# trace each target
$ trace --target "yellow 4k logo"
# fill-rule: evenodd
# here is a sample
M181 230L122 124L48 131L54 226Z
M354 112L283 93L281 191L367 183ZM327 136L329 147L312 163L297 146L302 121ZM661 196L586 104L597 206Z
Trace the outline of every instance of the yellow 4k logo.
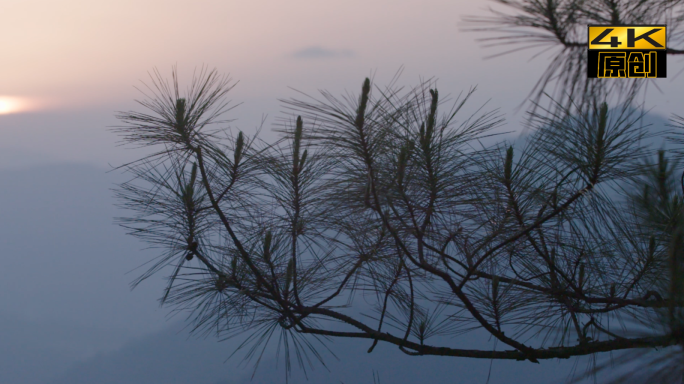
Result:
M666 25L588 25L587 78L665 78L667 73L666 64L667 47L666 42Z
M589 26L589 49L609 50L654 49L665 49L666 45L666 26Z

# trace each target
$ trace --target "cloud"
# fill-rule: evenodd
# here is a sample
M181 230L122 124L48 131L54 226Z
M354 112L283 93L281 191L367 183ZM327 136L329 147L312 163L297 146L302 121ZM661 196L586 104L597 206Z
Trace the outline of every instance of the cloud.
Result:
M353 52L348 50L333 50L329 49L319 46L311 46L296 51L292 54L296 58L304 59L329 58L334 58L349 57L353 56Z

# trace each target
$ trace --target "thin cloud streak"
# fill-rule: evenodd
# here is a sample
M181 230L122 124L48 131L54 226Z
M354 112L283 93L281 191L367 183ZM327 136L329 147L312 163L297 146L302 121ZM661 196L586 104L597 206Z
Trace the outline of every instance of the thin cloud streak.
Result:
M301 59L307 59L330 58L335 58L350 57L354 55L352 51L348 50L332 50L318 46L311 46L299 50L293 53L293 57Z

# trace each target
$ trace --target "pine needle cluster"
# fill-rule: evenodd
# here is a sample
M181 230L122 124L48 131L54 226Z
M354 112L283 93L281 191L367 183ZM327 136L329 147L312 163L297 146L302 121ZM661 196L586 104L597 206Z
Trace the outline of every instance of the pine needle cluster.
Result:
M340 99L324 91L320 97L282 100L292 114L278 122L282 138L271 144L226 128L211 128L229 108L225 97L234 84L212 71L201 70L186 93L181 94L175 69L169 85L155 72L152 95L141 104L149 113L127 112L118 114L124 125L117 129L126 143L158 148L147 157L122 167L133 176L116 190L121 206L133 212L119 222L133 234L160 250L160 255L136 283L160 271L168 271L168 284L161 301L189 314L195 330L231 337L246 332L242 348L257 364L276 332L289 369L292 359L304 368L323 361L322 352L330 338L352 338L368 343L370 354L378 343L392 344L408 355L539 361L645 348L665 348L682 344L681 277L683 236L681 187L675 177L676 166L659 153L656 165L647 162L655 154L643 142L649 135L628 97L612 109L599 97L574 100L531 113L531 132L525 141L484 144L484 139L495 135L503 120L496 110L462 117L462 109L475 89L458 96L450 108L432 79L407 90L396 86L396 79L383 89L365 78L359 95ZM504 347L495 351L484 345L463 347L457 336L483 330ZM652 328L653 319L664 319L660 329Z

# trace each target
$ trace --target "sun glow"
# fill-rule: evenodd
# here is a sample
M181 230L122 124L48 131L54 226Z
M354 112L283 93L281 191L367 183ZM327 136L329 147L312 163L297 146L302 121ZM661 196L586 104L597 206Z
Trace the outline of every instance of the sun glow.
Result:
M0 96L0 115L5 114L15 113L22 112L29 110L32 104L27 100L22 98L7 96Z

